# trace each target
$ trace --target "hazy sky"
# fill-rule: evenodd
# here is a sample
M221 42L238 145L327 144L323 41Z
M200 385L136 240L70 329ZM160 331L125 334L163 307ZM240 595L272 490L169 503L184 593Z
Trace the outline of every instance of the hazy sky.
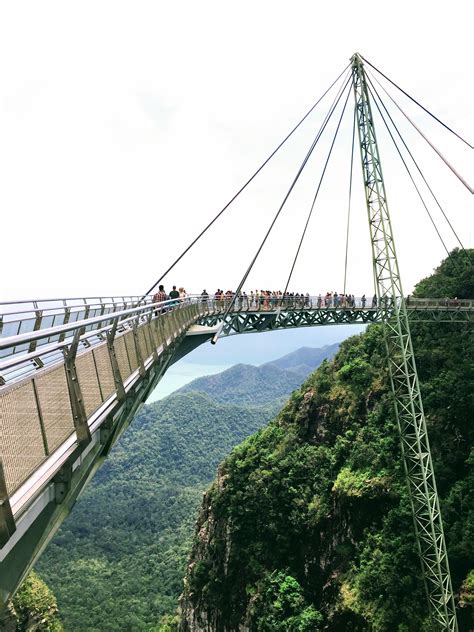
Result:
M140 293L147 289L205 222L209 221L337 75L357 50L472 142L474 138L472 110L473 4L469 0L400 2L219 1L143 2L139 1L43 2L3 2L0 7L0 111L1 299ZM326 100L295 138L227 215L166 280L194 291L236 288L330 104ZM352 100L294 276L293 289L313 292L342 289L352 109ZM444 252L381 128L379 138L398 252L406 291L439 262ZM331 125L246 286L283 288L334 127ZM473 245L473 198L398 115L398 122L465 245ZM372 291L369 243L359 162L355 167L353 220L349 250L349 290L357 294ZM474 180L472 153L404 100L404 106L472 185ZM457 244L432 204L431 208L450 249Z

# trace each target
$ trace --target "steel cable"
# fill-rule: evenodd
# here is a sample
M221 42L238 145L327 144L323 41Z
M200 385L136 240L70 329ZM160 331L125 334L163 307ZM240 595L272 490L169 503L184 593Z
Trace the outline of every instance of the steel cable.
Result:
M300 240L293 262L286 284L282 299L286 295L289 285L306 233L319 193L333 149L339 130L343 116L344 114L351 91L349 88L347 95L331 144L318 185L316 192L314 196L306 222Z
M469 191L472 194L474 194L474 189L456 170L444 156L441 152L429 139L413 121L394 98L390 94L380 82L379 82L375 76L374 79L382 89L392 102L408 121L412 126L435 152L458 179Z
M465 249L458 235L435 194L432 189L413 155L391 115L373 83L369 75L367 75L369 84L369 90L373 89L374 93L378 98L383 108L390 120L393 126L420 175L436 203L448 225L462 249ZM381 116L388 129L383 116L379 109Z
M414 98L399 86L392 80L370 62L366 58L361 55L362 59L368 64L377 72L382 76L401 92L430 116L464 143L470 148L474 150L474 146L472 145L446 124L437 117Z
M346 236L345 259L344 274L343 293L345 297L346 291L347 268L348 258L349 230L350 226L351 203L352 191L353 169L354 156L355 142L355 136L356 126L357 112L355 108L354 109L353 127L352 134L351 159L350 162L349 190L348 201L348 210L347 217Z
M449 258L450 257L450 253L443 239L423 197L416 183L404 158L389 127L376 99L375 96L370 87L369 88L369 92L376 106L395 147L401 160L422 203L441 242Z
M249 275L275 224L303 171L315 147L321 136L320 130L315 137L288 190L263 239L241 280L235 292L222 317L222 322L221 327L213 337L211 341L214 345L218 338L223 325L227 316L233 307L238 296L239 296L243 286ZM332 113L326 118L325 126L330 119L341 98L343 93L351 81L351 77L349 77L346 82L336 102L330 111Z
M151 293L154 289L175 266L211 227L255 178L270 161L280 149L309 116L344 74L351 64L348 64L322 95L307 112L253 174L229 201L219 212L193 240L168 268L159 278L147 291L142 297L142 299L147 295Z

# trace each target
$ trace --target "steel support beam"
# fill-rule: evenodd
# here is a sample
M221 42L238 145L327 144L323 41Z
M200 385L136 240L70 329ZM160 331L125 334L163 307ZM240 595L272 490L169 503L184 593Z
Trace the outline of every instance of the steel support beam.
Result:
M0 547L2 547L9 539L16 529L8 495L8 492L1 457L0 459Z
M115 321L110 331L107 332L107 345L116 391L118 400L123 401L126 395L123 383L123 379L121 375L115 351L114 342L117 329L117 321Z
M65 366L66 376L74 423L75 428L79 444L86 444L90 442L91 438L83 397L77 375L75 362L80 338L82 332L79 328L75 334L73 341L69 348L63 350L65 361Z
M393 300L393 308L390 317L383 318L384 335L396 416L401 436L402 452L412 507L417 540L428 599L430 615L434 629L452 632L458 631L455 606L438 496L424 412L412 343L407 310L403 294L394 240L364 68L361 57L357 54L352 57L352 72L361 159L372 250L374 281L379 304L398 297L402 300Z

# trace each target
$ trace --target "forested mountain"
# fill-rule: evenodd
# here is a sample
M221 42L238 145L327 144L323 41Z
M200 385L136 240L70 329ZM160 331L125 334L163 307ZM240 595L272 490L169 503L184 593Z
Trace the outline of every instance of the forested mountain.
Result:
M321 348L303 347L278 359L266 364L265 367L275 367L296 373L304 379L308 374L321 364L324 359L332 358L336 353L340 344L334 344L332 345L327 345Z
M196 529L182 600L181 632L305 632L323 630L330 632L419 632L431 629L427 619L427 610L388 379L381 326L370 326L365 334L346 340L333 361L324 363L291 398L274 421L238 446L219 468L217 479L204 497ZM472 325L429 323L411 327L433 455L461 631L474 631L474 428L473 424L474 332ZM430 278L421 281L415 293L419 296L474 297L474 250L467 252L454 251Z
M321 363L324 359L332 357L338 349L338 343L318 349L304 347L297 350L276 360L257 367L252 365L238 364L216 375L199 378L181 388L180 392L198 391L206 393L211 396L214 400L229 403L259 405L270 404L274 406L283 398L287 397L290 392L301 385L302 380Z
M279 410L281 403L302 381L301 372L292 372L292 368L307 365L306 375L322 359L319 351L313 355L305 349L301 354L295 353L286 363L288 370L275 367L238 365L218 376L200 378L163 400L144 407L117 445L37 564L38 570L56 595L66 632L148 631L156 629L162 615L175 612L184 574L198 507L204 491L214 477L218 463L241 441L265 425ZM332 346L321 353L327 357L335 352Z

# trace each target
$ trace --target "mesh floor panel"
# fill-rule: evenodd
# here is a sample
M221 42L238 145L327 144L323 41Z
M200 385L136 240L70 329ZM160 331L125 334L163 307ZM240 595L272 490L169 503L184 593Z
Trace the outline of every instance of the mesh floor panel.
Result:
M124 336L131 367L131 372L135 371L138 366L138 361L135 344L133 331L128 331Z
M46 457L40 423L32 382L27 382L5 393L0 399L0 456L3 462L7 488L9 494L16 490L33 472Z
M97 370L104 399L106 399L115 392L115 385L108 349L106 343L94 349L93 352L97 366Z
M52 370L37 377L36 382L39 400L46 434L49 450L51 452L61 445L75 430L74 426L64 365L60 365Z
M144 330L149 327L146 325L142 325L138 330L138 336L139 346L141 353L143 359L145 360L152 354L150 349L148 332Z
M77 357L76 362L76 369L87 416L89 416L101 405L102 399L93 356L91 352L89 351Z
M114 340L114 344L115 352L121 376L123 381L125 381L131 373L131 371L127 353L125 343L124 336L119 336Z

